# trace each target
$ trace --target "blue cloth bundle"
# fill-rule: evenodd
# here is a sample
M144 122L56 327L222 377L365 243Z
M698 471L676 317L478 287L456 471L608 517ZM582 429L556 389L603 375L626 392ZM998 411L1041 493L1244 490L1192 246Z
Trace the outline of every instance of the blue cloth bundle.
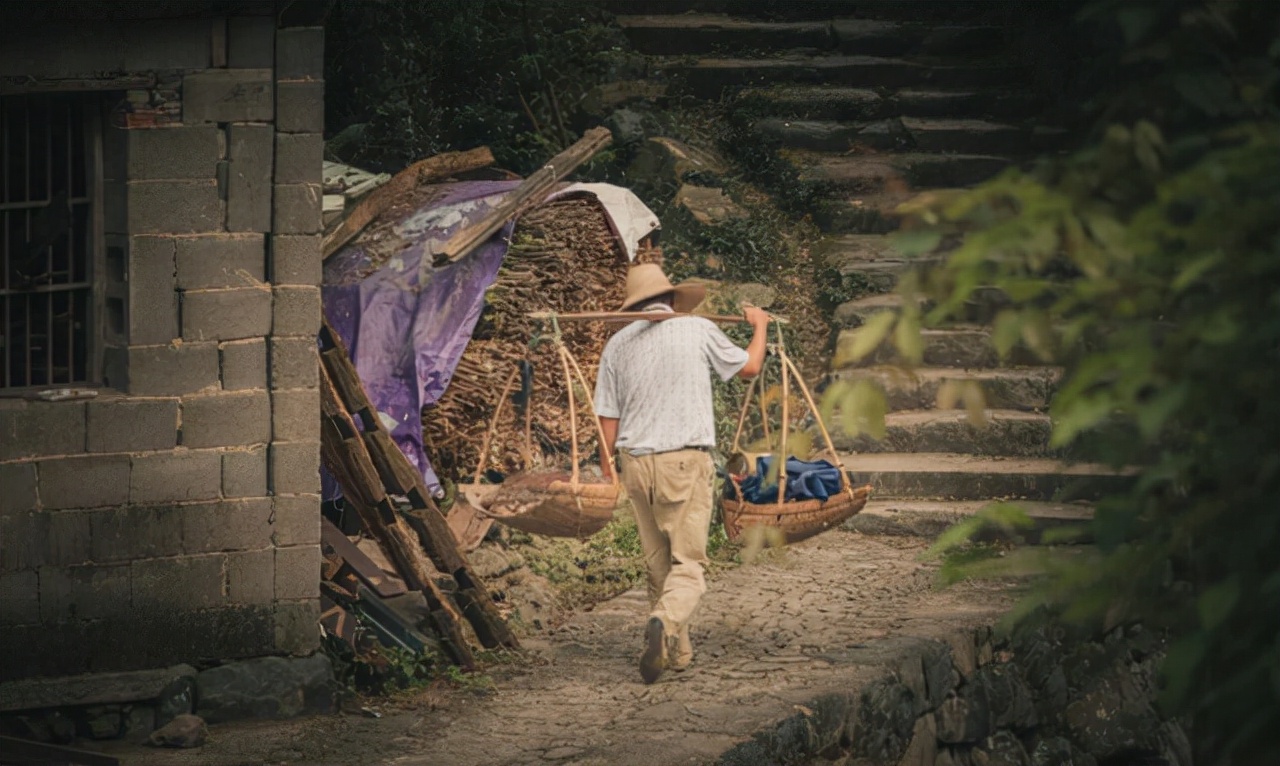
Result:
M824 501L841 489L840 473L837 467L825 460L803 461L790 456L786 462L787 479L785 501L816 499ZM740 487L744 500L754 504L764 504L777 502L778 486L777 481L766 484L772 460L771 455L757 459L756 472L742 481Z

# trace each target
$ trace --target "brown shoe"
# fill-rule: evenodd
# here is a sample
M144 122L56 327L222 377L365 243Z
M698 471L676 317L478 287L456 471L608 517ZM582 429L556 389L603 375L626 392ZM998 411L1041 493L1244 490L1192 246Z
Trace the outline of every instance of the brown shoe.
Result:
M664 625L660 617L649 617L645 631L645 647L639 662L640 673L645 684L652 684L660 677L667 664L666 637Z
M680 672L684 671L691 665L693 658L693 649L687 626L680 630L676 636L672 637L669 652L668 666L673 670Z

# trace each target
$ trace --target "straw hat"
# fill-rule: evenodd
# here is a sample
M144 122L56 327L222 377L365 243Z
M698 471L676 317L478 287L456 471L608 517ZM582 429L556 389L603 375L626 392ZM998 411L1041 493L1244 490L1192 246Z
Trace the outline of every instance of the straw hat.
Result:
M625 297L620 311L637 309L639 304L669 292L675 293L673 309L678 312L690 312L704 300L707 290L704 285L683 283L673 286L657 263L643 263L631 267L627 275Z

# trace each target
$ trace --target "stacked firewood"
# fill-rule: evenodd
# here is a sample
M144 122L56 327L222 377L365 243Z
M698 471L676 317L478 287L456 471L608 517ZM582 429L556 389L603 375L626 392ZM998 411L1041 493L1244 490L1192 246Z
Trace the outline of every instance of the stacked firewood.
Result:
M628 261L598 201L591 197L572 197L546 203L521 216L515 229L511 248L486 298L486 307L442 400L424 410L423 423L428 452L441 475L470 482L480 461L482 448L487 445L486 468L503 473L546 467L568 468L571 437L565 376L551 338L557 330L551 323L526 316L535 311L565 312L618 310L623 298ZM588 381L593 386L603 345L618 326L601 323L565 323L557 327L562 339ZM573 387L577 403L579 454L594 464L598 439L581 384ZM532 381L525 375L517 375L490 439L486 439L506 381L524 360L532 365Z

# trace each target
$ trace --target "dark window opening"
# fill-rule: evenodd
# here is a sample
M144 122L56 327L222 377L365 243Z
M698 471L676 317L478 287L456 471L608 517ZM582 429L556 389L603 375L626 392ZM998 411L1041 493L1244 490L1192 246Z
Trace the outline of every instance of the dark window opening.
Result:
M0 359L0 388L62 385L89 382L94 238L94 206L91 164L93 157L86 99L61 94L0 95Z

